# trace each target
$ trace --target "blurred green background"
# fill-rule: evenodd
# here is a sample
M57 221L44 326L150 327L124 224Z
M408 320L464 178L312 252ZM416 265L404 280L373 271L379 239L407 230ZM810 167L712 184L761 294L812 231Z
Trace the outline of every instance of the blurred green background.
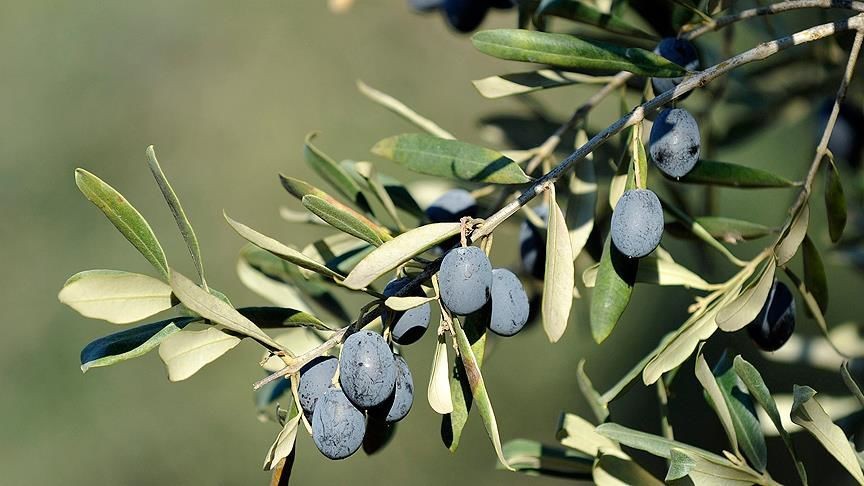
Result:
M222 210L274 237L302 246L319 234L281 222L277 207L295 204L278 184L277 172L317 181L301 158L304 134L320 129L319 146L338 159L364 159L375 140L415 129L361 96L354 87L357 78L396 96L467 141L506 149L500 130L481 125L480 119L512 114L526 148L543 140L550 127L530 123L532 106L517 100L484 100L468 81L521 68L476 54L467 37L451 34L438 16L411 15L402 1L361 1L348 13L334 16L321 1L62 2L60 0L0 1L0 151L4 285L0 375L4 388L0 402L0 484L263 484L270 476L259 468L278 427L256 421L250 384L261 376L258 347L246 342L185 382L170 384L156 354L83 375L78 368L79 350L90 340L119 329L111 324L84 319L55 299L65 278L83 269L106 268L150 272L146 262L76 190L72 169L85 166L121 191L150 220L173 265L188 275L193 273L185 248L147 168L143 149L152 143L199 234L211 284L228 294L235 305L261 305L265 302L241 286L233 270L241 241L222 220ZM558 345L550 345L538 327L510 340L496 340L484 372L504 439L524 437L553 443L557 416L563 409L589 415L573 379L576 363L584 356L597 388L606 389L684 318L690 297L684 290L640 287L625 320L602 348L590 342L584 301L577 302L569 331ZM300 433L294 484L561 484L561 480L529 478L495 470L495 456L475 411L455 456L439 443L439 419L424 400L434 341L431 332L407 352L418 389L416 405L389 448L370 458L361 453L343 462L330 462L319 455L307 434ZM718 153L726 160L753 164L798 179L814 150L808 103L802 102L778 128L767 131L758 141ZM681 373L672 402L673 422L681 438L709 448L723 447L722 429L701 400L690 372ZM720 191L722 212L772 224L782 221L789 193ZM832 293L831 323L857 318L861 279L850 269L829 259ZM639 385L614 409L618 422L656 432L660 429L653 390ZM763 369L770 386L790 393L792 382L808 383L825 392L842 393L839 376L810 373L769 364ZM552 119L562 119L593 90L576 87L536 96ZM772 439L770 469L780 479L791 478L782 444ZM716 357L725 344L757 360L746 338L721 336L708 349ZM518 250L508 237L496 239L496 265L514 263ZM591 120L594 127L612 120L618 104L610 100ZM513 26L513 14L495 12L485 26ZM808 438L798 438L812 458L830 462ZM823 217L815 210L814 225L820 245L825 244ZM813 334L814 323L801 318L800 330ZM673 242L686 263L695 254ZM384 161L380 171L405 175Z

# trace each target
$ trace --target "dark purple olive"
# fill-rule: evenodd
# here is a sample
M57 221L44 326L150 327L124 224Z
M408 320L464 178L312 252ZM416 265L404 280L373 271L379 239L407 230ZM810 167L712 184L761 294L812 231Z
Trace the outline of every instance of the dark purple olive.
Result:
M789 339L793 333L795 325L795 303L793 295L787 286L781 282L775 280L768 297L759 314L754 321L747 325L747 331L749 335L759 348L765 351L775 351L782 347Z

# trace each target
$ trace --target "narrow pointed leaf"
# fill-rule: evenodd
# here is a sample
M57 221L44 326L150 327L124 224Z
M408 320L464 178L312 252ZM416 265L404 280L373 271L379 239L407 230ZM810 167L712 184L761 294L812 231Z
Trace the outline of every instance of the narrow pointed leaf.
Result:
M297 432L301 415L295 406L292 406L285 424L267 453L263 467L266 471L275 469L281 460L286 458L293 452L295 445Z
M206 289L206 281L200 247L196 234L173 188L164 173L155 155L154 147L151 144L146 150L146 155L150 169L174 217L175 221L186 244L189 250L200 280Z
M541 70L508 74L498 76L494 76L472 81L476 89L486 98L495 99L515 95L519 95L557 87L579 84L602 84L610 81L611 77L590 75L559 70L541 69Z
M629 259L618 251L611 243L611 237L607 237L600 263L590 306L590 320L592 335L596 343L602 343L611 333L629 303L635 281L638 265L638 259Z
M168 371L169 380L173 382L185 380L194 374L206 365L220 357L240 343L241 339L230 335L215 328L211 327L201 331L180 330L163 340L159 347L159 355L165 364Z
M343 283L346 287L358 290L366 287L377 279L413 257L459 233L461 227L460 223L436 223L422 226L402 234L386 242L359 262L346 278Z
M763 479L760 475L753 473L751 469L746 469L727 460L723 463L717 463L706 459L694 453L674 447L671 454L669 470L666 477L666 481L673 481L687 476L690 480L684 484L696 484L706 486L749 486L757 482L762 483Z
M707 160L700 160L690 172L679 179L679 182L741 188L778 188L795 186L797 184L784 178L763 170L741 165Z
M813 296L823 314L827 311L828 305L828 285L827 278L823 262L819 252L815 245L809 236L805 236L802 245L803 250L804 284L806 288Z
M361 260L376 247L345 233L337 233L325 237L309 244L302 249L301 253L333 270L341 274L347 274ZM311 278L315 273L301 267L298 271L306 278Z
M437 300L439 296L416 296L396 297L394 296L386 298L385 305L389 308L396 311L404 311L415 308L427 303Z
M400 116L411 123L434 136L447 139L456 139L453 135L436 124L436 123L417 113L412 109L397 99L366 84L362 81L357 80L357 86L359 91L373 101Z
M732 464L728 460L714 453L686 444L622 426L614 423L604 423L595 428L598 433L622 445L646 452L655 456L667 459L671 459L672 449L680 449L704 458L713 462L721 464L727 463Z
M439 414L449 414L453 412L453 403L451 395L449 376L449 362L446 342L443 334L439 334L435 350L430 378L427 390L427 399L432 409Z
M335 228L348 234L365 241L375 246L380 246L383 242L381 237L376 230L371 227L365 225L360 219L356 218L348 212L342 211L336 206L331 205L325 200L312 195L303 196L302 202L304 206L311 212Z
M856 398L860 402L863 407L864 405L864 394L861 390L858 384L852 376L849 370L848 362L844 362L841 368L841 375L845 384L850 391Z
M803 240L806 235L809 223L810 211L807 203L805 203L793 219L789 227L775 249L775 254L778 266L785 266L795 255Z
M725 431L730 444L737 455L739 452L738 441L730 410L721 390L704 357L701 352L697 355L696 362L695 375L705 391Z
M683 286L687 288L702 290L710 290L715 287L685 267L675 262L661 259L654 255L650 255L640 259L635 282L666 286ZM594 264L586 269L582 276L584 285L589 288L595 286L600 264Z
M613 450L620 450L617 444L608 438L596 432L595 426L580 416L570 413L564 413L560 418L556 434L556 439L563 445L589 456L595 457L599 455L602 449Z
M375 154L399 164L410 170L429 175L467 181L500 184L522 184L531 180L516 163L499 152L460 141L443 139L425 134L403 134L381 140L371 150Z
M453 408L452 412L443 416L441 429L442 439L451 452L455 452L458 448L463 430L474 402L474 398L468 376L468 372L462 360L457 355L453 368L453 372L450 378L450 392ZM464 323L461 327L469 341L478 367L482 366L484 357L489 315L488 308L484 310L466 317Z
M864 484L864 473L859 465L855 451L850 444L841 428L836 425L815 398L816 392L811 387L795 385L793 391L794 401L791 413L792 422L802 427L817 439L820 443L853 477L860 484Z
M802 484L807 485L807 476L803 464L798 458L793 443L789 434L783 427L781 417L774 399L761 376L754 366L745 360L740 356L736 356L732 364L736 374L748 389L752 397L758 402L760 406L767 414L773 423L783 440L790 455L795 463L798 474L802 481Z
M344 197L353 203L359 208L364 211L368 211L369 207L368 203L360 187L341 166L311 143L318 133L313 132L306 136L304 147L304 157L307 163L326 181Z
M695 222L703 227L712 237L728 243L734 244L743 241L760 238L775 233L774 229L764 225L747 221L723 217L704 216L695 218ZM667 223L666 229L672 236L687 238L693 238L692 233L679 221Z
M599 42L590 42L570 35L513 29L497 29L477 32L471 39L476 49L488 55L507 60L537 63L561 68L609 71L628 71L638 75L660 77L676 77L685 75L687 71L683 68L650 51L637 48L621 47Z
M573 300L573 291L575 284L574 265L570 237L563 214L556 200L554 185L550 185L548 214L549 222L547 227L545 271L544 276L544 287L541 308L544 330L550 342L555 343L560 339L567 327Z
M294 264L325 276L339 279L342 276L322 264L315 261L298 251L281 243L274 239L260 233L247 226L232 219L226 213L224 217L234 230L242 237L258 247Z
M150 226L140 213L118 192L112 187L91 173L80 168L75 170L75 178L77 186L84 196L100 209L111 222L159 272L164 279L168 281L168 266L165 254Z
M375 197L382 206L390 218L399 226L400 230L404 231L404 227L398 213L397 208L375 170L374 165L368 162L358 162L353 164L356 172L365 182Z
M740 449L753 467L758 471L765 472L767 465L767 446L752 399L733 368L733 364L725 352L712 371L721 392L728 408Z
M514 439L504 444L502 450L507 461L514 470L533 476L537 475L562 478L587 480L591 478L594 458L586 456L565 448L545 445L533 440L521 439Z
M836 243L842 236L847 220L847 206L840 175L833 159L829 159L829 161L826 165L825 202L830 236L832 241Z
M608 32L642 39L657 40L656 36L640 29L613 13L605 13L587 3L576 0L543 0L535 13L535 17L554 16L597 27Z
M168 309L177 304L172 299L171 287L160 280L146 275L116 270L90 270L78 273L68 279L58 296L61 302L71 307L86 317L101 319L117 324L127 324L141 320Z
M769 258L767 262L762 268L755 281L736 298L719 310L716 319L716 323L721 330L728 332L734 332L746 326L756 318L768 297L774 280L776 265L774 258Z
M90 343L82 350L80 358L82 372L86 372L91 368L108 366L144 355L156 347L165 339L197 319L190 317L185 318L176 318L140 326L102 337Z
M325 331L330 331L337 330L329 326L313 315L303 311L284 307L247 307L236 309L240 314L254 323L260 328L264 329L269 328L276 328L274 329L302 327Z

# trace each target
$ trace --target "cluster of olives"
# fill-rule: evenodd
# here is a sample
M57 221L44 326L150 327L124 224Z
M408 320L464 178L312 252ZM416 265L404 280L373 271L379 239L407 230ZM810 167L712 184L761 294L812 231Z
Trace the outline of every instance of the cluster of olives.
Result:
M793 333L796 319L795 303L793 295L789 288L783 283L779 281L775 281L772 286L767 299L755 320L746 326L749 335L759 348L765 351L775 351L784 345L789 339Z
M324 456L333 459L342 459L351 455L361 447L367 432L367 424L374 421L392 424L404 418L412 407L414 395L413 378L405 360L391 351L390 347L380 334L365 329L348 336L343 345L339 358L324 356L314 359L301 369L298 391L299 401L303 412L311 421L313 441ZM338 369L338 388L333 380Z
M474 30L481 24L490 8L509 9L515 6L516 2L512 0L408 0L409 6L417 12L429 12L441 9L444 14L445 18L450 26L457 31L466 33Z

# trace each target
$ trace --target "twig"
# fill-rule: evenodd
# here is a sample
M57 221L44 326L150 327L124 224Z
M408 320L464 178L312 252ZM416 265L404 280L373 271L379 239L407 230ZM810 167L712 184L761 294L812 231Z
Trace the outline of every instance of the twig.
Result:
M596 135L586 143L573 152L548 173L537 180L514 201L506 205L487 219L483 225L471 235L473 239L490 234L499 225L539 194L540 188L561 178L574 165L622 130L644 120L646 112L651 112L693 90L704 86L714 79L746 64L765 59L787 48L808 43L851 29L861 29L864 25L864 16L858 15L847 19L815 26L785 37L766 42L685 79L682 83L641 105Z

